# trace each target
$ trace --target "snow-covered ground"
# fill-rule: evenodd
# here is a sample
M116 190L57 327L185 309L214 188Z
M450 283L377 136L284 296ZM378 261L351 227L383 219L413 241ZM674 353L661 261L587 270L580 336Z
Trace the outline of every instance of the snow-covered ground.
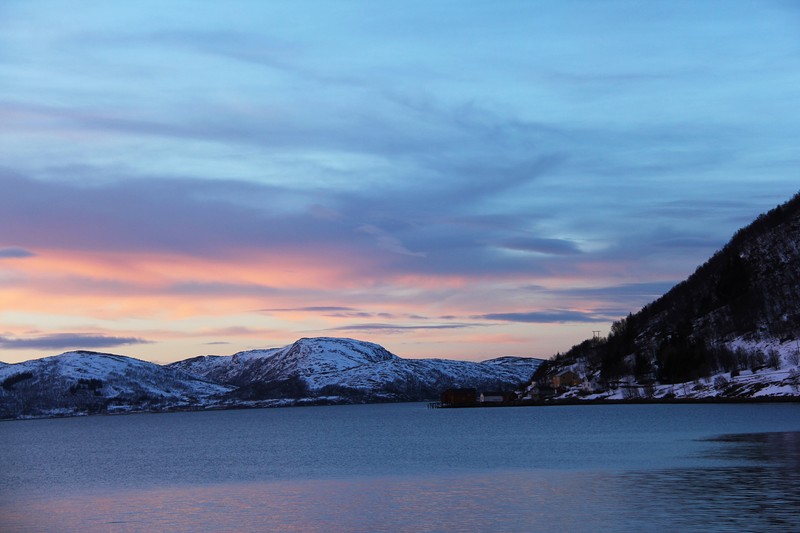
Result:
M638 399L662 399L753 398L776 397L800 397L800 347L795 340L781 342L774 339L761 339L757 340L738 338L727 343L728 347L734 350L739 349L752 354L756 349L765 355L765 363L769 360L768 353L773 352L779 356L778 368L767 366L755 369L742 369L737 372L719 372L707 377L688 382L675 384L639 384L632 378L624 379L608 390L592 386L587 382L580 386L570 388L557 398L590 400L605 399L615 400Z

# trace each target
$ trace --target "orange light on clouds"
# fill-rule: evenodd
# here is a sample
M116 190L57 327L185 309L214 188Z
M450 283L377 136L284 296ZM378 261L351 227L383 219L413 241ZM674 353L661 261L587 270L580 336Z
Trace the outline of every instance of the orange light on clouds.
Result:
M118 353L163 360L204 353L203 344L220 345L214 350L226 353L290 342L302 336L347 336L377 342L405 357L443 356L482 360L496 353L546 356L537 340L564 329L562 325L521 324L481 319L480 315L495 312L527 312L547 306L550 296L539 294L534 306L529 294L516 288L520 282L453 275L380 275L363 276L357 257L334 253L327 256L291 251L275 254L249 250L212 258L166 253L74 252L56 249L36 250L36 255L1 265L11 278L0 290L0 306L5 322L17 324L5 334L24 338L26 331L67 331L141 338L153 343L118 347ZM592 303L572 301L570 309L591 312ZM505 294L501 305L486 296L499 291ZM557 278L548 278L550 286L566 283ZM421 352L414 347L426 344Z

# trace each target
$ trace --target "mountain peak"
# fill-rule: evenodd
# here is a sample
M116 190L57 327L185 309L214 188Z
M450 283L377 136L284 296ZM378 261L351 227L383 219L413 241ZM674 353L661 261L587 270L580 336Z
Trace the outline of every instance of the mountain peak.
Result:
M285 369L305 375L342 371L359 366L393 360L398 358L379 345L373 343L346 338L320 337L316 338L302 338L291 345L276 352L272 357Z

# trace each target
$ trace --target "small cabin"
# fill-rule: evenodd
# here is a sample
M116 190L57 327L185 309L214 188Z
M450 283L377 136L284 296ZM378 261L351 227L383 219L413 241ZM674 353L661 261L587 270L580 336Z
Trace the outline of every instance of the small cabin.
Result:
M490 392L484 392L480 394L479 399L479 403L509 403L514 401L518 399L516 393L511 391L494 391Z
M483 392L480 394L479 401L481 403L502 403L504 400L504 396L502 392L493 391L491 392Z
M552 377L552 387L557 389L563 387L575 387L583 384L583 379L576 373L570 370L566 370Z

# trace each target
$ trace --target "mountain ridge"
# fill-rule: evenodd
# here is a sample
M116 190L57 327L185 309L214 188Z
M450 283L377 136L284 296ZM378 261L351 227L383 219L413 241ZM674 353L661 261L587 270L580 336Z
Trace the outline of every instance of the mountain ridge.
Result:
M322 337L301 339L285 347L239 352L230 356L200 356L164 365L115 354L79 350L9 365L0 365L0 418L27 418L89 414L260 407L322 403L340 403L435 400L443 389L452 386L517 388L528 380L540 363L540 359L511 357L484 363L438 359L402 359L377 344L353 339Z
M238 386L248 399L266 399L272 394L271 385L278 393L300 395L309 393L319 395L349 395L361 401L414 400L435 399L443 389L453 386L504 388L517 387L531 376L542 360L538 359L508 357L481 363L441 359L407 359L398 357L377 344L345 338L320 337L311 339L303 338L288 346L276 349L241 352L228 357L184 360L167 365L207 379Z

